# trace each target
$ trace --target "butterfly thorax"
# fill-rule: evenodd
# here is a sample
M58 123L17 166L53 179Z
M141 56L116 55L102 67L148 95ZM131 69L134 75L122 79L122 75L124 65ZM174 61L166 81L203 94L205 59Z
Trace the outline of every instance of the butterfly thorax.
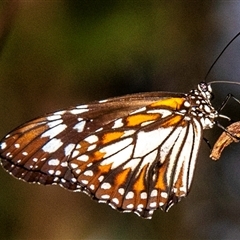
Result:
M219 116L218 112L212 105L210 101L211 101L212 97L212 90L210 85L204 82L202 82L198 84L198 88L190 91L186 96L186 101L184 102L184 106L189 107L188 113L193 116L199 118L204 130L205 129L211 128L213 127L215 123L215 119Z

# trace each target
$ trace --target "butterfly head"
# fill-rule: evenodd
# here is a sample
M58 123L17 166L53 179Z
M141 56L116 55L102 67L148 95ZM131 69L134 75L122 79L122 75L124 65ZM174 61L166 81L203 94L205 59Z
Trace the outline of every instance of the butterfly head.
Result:
M218 113L212 105L211 100L213 97L211 85L205 82L200 82L197 87L198 88L191 91L190 92L187 97L187 101L190 103L190 112L192 116L197 117L199 118L202 124L204 130L205 129L212 128L215 124L215 120L218 116Z
M198 85L198 90L200 94L201 95L203 96L205 100L211 100L213 98L212 89L211 85L205 82L200 82Z

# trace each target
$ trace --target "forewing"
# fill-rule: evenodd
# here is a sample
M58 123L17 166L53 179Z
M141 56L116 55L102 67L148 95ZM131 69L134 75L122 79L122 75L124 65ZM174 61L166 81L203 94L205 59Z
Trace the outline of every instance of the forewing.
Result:
M0 153L2 166L11 174L17 178L30 182L35 182L43 184L58 184L71 190L75 190L81 187L72 174L68 166L68 159L76 144L87 136L115 119L126 115L130 112L149 104L157 99L166 97L173 94L155 92L151 93L134 94L92 103L88 105L83 105L49 114L43 117L31 121L17 128L1 140Z

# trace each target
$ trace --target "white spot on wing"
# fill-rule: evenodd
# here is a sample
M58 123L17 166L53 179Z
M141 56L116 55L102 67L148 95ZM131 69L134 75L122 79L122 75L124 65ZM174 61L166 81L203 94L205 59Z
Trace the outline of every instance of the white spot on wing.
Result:
M69 156L74 148L75 146L75 144L71 143L67 145L64 149L65 156Z
M98 141L98 137L95 135L91 135L89 136L83 140L86 141L91 144L97 142Z
M81 180L81 184L82 183L85 185L87 185L89 181L87 180Z
M85 155L82 155L78 157L77 156L77 160L85 162L89 160L89 156L84 154Z
M83 132L86 122L87 121L82 121L78 123L72 128L76 130L78 131L76 132Z
M80 152L78 150L74 150L71 156L73 158L74 158L79 155Z
M156 197L158 195L158 191L155 189L153 190L152 191L150 196L152 197Z
M48 170L48 172L50 175L54 174L54 170Z
M87 176L93 176L93 171L92 170L88 170L84 172L84 175Z
M53 166L58 166L60 162L58 159L52 159L48 161L48 165Z
M106 195L102 195L101 198L102 199L109 199L111 197L109 195L105 194Z
M106 158L109 156L113 155L115 153L120 151L121 152L120 150L125 148L130 145L133 141L133 139L129 137L129 138L124 139L122 140L102 148L100 151L100 152L105 153L107 153L103 156Z
M122 137L124 137L132 135L137 131L134 130L128 130L124 131L124 133Z
M139 204L137 207L138 211L142 211L142 208L145 206L143 204Z
M75 107L78 109L87 109L88 107L88 105L80 105Z
M96 148L97 145L95 144L91 145L87 148L87 151L90 151Z
M12 157L11 152L7 152L6 155L7 157L11 157L11 155ZM28 155L23 153L22 153L24 155Z
M75 183L77 182L77 179L73 177L72 179L71 177L71 181ZM82 187L78 185L77 187L79 188Z
M67 167L68 166L68 162L66 161L62 162L60 165L63 167Z
M132 151L134 146L132 145L129 146L120 151L115 154L114 154L110 157L107 158L103 161L102 161L100 165L107 165L112 163L111 169L115 169L116 168L120 165L124 163L130 159Z
M63 144L63 143L60 139L54 138L52 139L46 144L42 147L42 150L49 153L52 153L59 149Z
M161 197L166 198L168 197L168 194L165 192L161 192Z
M119 188L118 191L120 195L123 195L125 191L124 188Z
M8 145L4 142L2 143L1 144L1 149L5 149L7 146Z
M62 111L58 111L53 114L55 115L62 115L66 113L66 110L60 110Z
M102 182L104 178L105 177L101 175L101 176L98 177L99 182Z
M130 115L136 114L137 113L146 111L146 107L142 107L142 108L136 110L132 112L131 113Z
M17 143L13 145L16 147L17 148L21 147L20 146L20 144Z
M141 158L134 158L136 159L132 159L125 164L123 168L124 169L131 168L132 171L134 171L137 166L138 166L140 161L141 161Z
M117 198L113 198L112 201L114 203L118 205L119 204L119 200Z
M61 171L59 170L58 169L55 173L55 175L61 175Z
M143 199L147 199L147 193L146 192L143 192L140 194L140 198Z
M99 132L103 130L103 127L100 128L95 131L95 132Z
M70 163L71 168L75 169L78 168L78 164L72 163Z
M157 203L156 202L152 202L151 204L150 202L150 207L154 207L153 208L157 206Z
M114 122L113 128L112 126L113 129L122 127L124 125L122 121L122 118L118 119Z
M70 110L70 113L76 115L74 114L79 114L89 111L89 109L85 108L87 109L81 108L76 109Z
M132 199L134 197L134 193L131 191L129 191L126 196L126 199Z
M135 206L132 204L128 204L126 207L126 208L131 209Z
M45 118L49 121L51 121L61 119L61 116L59 115L52 115Z
M56 127L54 126L60 125L63 121L61 118L60 120L52 121L47 123L48 127L51 128ZM54 116L54 115L53 114L53 116Z
M104 103L108 101L108 99L104 99L106 100L100 100L99 103Z
M148 110L147 113L152 114L157 114L155 113L161 114L161 118L164 118L169 116L173 113L171 111L163 109L154 109L152 110Z
M147 121L142 123L141 122L141 127L147 126L148 125L156 121Z
M102 189L110 189L111 187L112 186L108 183L103 183L101 186Z
M41 135L42 138L47 137L52 138L59 134L67 128L68 127L64 124L60 124L62 125L59 125L55 127L48 130Z
M134 153L134 157L142 157L144 156L155 149L157 149L160 144L167 138L172 130L172 127L167 127L169 128L161 128L148 132L140 131L137 137L136 145Z

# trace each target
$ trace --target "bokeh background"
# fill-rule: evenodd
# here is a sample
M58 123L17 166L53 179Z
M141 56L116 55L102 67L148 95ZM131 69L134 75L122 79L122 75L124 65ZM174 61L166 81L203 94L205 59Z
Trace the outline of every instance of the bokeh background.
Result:
M0 2L0 33L4 35L0 41L0 133L2 137L15 127L24 122L42 114L95 100L136 92L155 91L187 92L203 80L209 68L223 48L240 29L240 1L159 1L155 0L135 1L88 1L84 0L26 1L9 1ZM215 162L209 159L209 146L203 141L196 168L192 189L189 196L166 213L159 210L155 212L152 220L142 220L134 214L121 214L104 204L98 204L82 193L71 193L59 187L33 185L18 181L0 168L0 239L158 239L240 239L240 144L233 144L227 148L219 161ZM207 81L218 80L239 81L240 75L240 37L227 49L208 76ZM226 85L214 85L215 99L214 105L218 107L229 91L240 99L240 86ZM223 112L236 120L240 120L240 106L231 100ZM222 131L217 128L205 132L205 136L212 145ZM222 122L226 126L230 123Z

